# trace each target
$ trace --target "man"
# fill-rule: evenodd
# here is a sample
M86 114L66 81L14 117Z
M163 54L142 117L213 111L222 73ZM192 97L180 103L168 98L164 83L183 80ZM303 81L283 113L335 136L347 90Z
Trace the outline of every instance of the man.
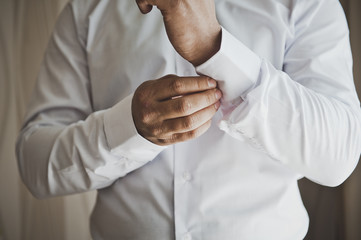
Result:
M226 0L141 0L137 1L111 0L74 0L67 5L59 19L49 45L24 125L17 144L20 174L32 193L39 198L82 192L94 189L98 190L97 202L90 220L93 239L302 239L307 232L308 218L299 194L297 180L304 176L323 185L334 186L341 184L351 173L356 166L361 149L360 130L360 109L352 78L352 65L346 21L339 2L335 0L298 1L290 0L267 1L263 0L244 1ZM151 10L154 5L161 11Z

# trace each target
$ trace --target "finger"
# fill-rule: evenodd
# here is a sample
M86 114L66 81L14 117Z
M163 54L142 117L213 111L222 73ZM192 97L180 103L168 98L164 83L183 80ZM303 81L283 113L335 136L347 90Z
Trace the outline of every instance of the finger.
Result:
M162 133L157 136L160 138L165 138L169 137L174 134L179 133L185 133L194 130L198 128L210 120L211 120L217 111L220 105L219 101L214 104L203 109L195 113L185 117L174 119L167 120L163 122L162 126L160 126L164 129L160 132Z
M165 139L158 139L157 142L158 145L168 145L177 143L182 142L196 138L200 136L206 132L209 128L211 125L211 120L208 121L198 128L184 133L178 133L174 134L170 137Z
M205 76L189 77L168 76L158 80L156 84L160 86L156 86L158 90L156 94L156 98L160 101L169 99L175 97L192 93L199 92L214 88L217 86L217 82L215 80Z
M146 14L149 13L152 9L154 7L145 0L136 0L136 2L138 6L138 7L143 14Z
M183 96L178 98L172 99L158 103L157 106L160 112L160 115L164 121L164 119L171 119L183 117L188 116L203 109L216 103L223 96L220 90L215 88L201 92Z

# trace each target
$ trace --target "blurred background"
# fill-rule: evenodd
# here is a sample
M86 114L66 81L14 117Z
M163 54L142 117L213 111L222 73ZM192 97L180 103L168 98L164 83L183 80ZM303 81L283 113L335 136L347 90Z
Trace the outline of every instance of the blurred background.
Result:
M89 232L88 220L95 201L95 192L43 200L38 200L32 197L22 183L18 173L15 156L15 141L24 115L27 102L36 79L49 36L59 13L68 0L0 0L0 240L56 240L91 239ZM360 165L346 182L337 188L329 188L320 186L304 179L299 182L304 202L310 216L310 228L306 240L361 240L361 169ZM354 61L355 84L361 97L361 0L341 0L349 23Z

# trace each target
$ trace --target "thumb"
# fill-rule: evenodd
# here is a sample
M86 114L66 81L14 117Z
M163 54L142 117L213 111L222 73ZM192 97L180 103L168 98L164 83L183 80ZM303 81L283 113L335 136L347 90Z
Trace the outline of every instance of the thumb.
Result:
M145 14L149 13L152 9L153 6L150 4L149 4L147 0L136 0L136 4L137 2L138 7L143 14Z

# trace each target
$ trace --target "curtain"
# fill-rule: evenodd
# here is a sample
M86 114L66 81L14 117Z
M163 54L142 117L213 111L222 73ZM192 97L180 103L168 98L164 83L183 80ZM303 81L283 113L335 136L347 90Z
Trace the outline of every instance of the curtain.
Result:
M349 179L344 185L344 190L343 194L345 214L345 225L346 235L347 239L361 239L361 229L360 227L361 219L361 165L360 163L357 168ZM359 98L361 98L361 13L361 1L357 0L344 0L343 2L351 31L351 42L353 51L354 63L354 69L355 81L358 92Z
M38 200L31 196L22 183L19 176L15 156L15 142L24 114L27 102L36 79L45 49L51 32L57 17L67 1L63 0L0 0L0 138L0 240L54 240L91 239L89 231L89 218L91 210L94 204L95 196L94 192L44 200Z
M37 76L46 45L57 17L68 0L0 0L0 193L0 240L25 240L29 239L46 240L50 239L55 240L90 239L88 222L90 213L95 201L95 192L43 200L34 199L23 185L19 176L15 156L15 142L24 114L27 103ZM330 240L334 239L351 240L361 240L361 229L358 225L361 221L361 193L360 189L361 177L361 169L359 165L350 178L343 184L336 188L323 187L304 179L299 183L305 205L310 215L310 228L306 239L313 240ZM355 82L359 93L361 93L361 15L361 0L341 0L349 22L354 61Z

